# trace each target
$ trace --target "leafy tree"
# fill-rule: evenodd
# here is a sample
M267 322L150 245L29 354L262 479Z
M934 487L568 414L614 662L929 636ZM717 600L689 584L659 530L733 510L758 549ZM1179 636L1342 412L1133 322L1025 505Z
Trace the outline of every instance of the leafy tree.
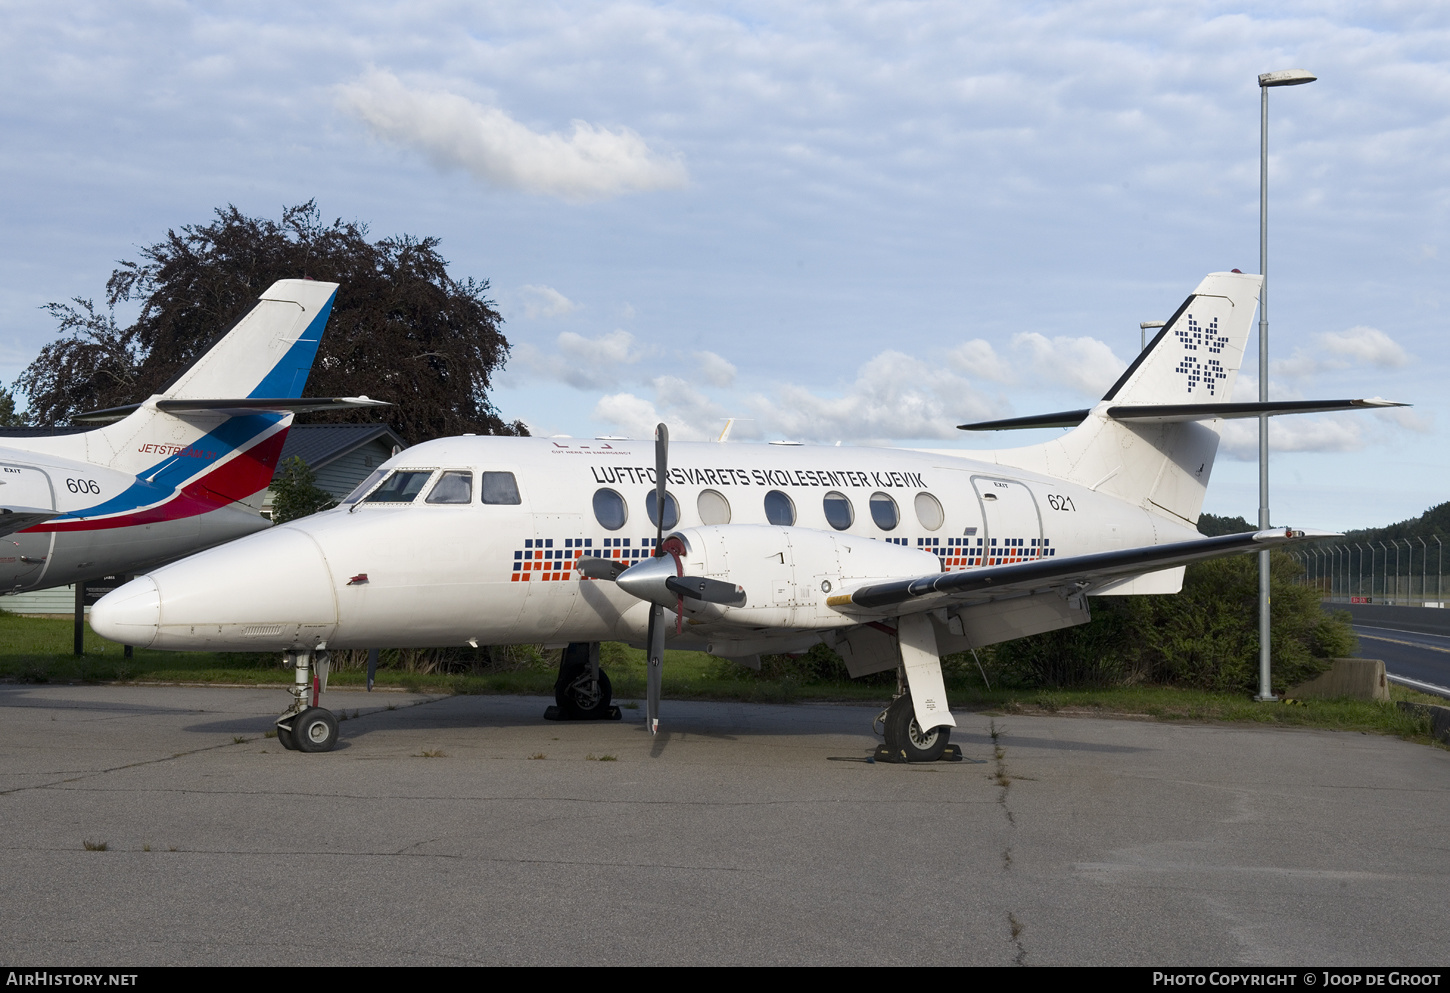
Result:
M302 458L294 456L285 460L278 468L270 488L274 492L273 507L273 522L279 524L305 517L336 506L338 502L332 494L316 485L315 476Z
M260 293L276 279L309 277L342 284L308 384L309 395L368 395L396 403L383 414L393 428L412 442L458 433L527 434L521 422L504 423L487 397L492 375L506 360L509 345L500 329L503 320L486 296L488 281L450 277L436 238L404 235L369 242L367 225L339 220L323 225L315 200L283 210L281 220L247 217L233 206L217 210L212 222L168 231L166 239L140 249L141 261L122 261L107 280L106 312L99 312L88 297L47 305L61 333L16 380L36 423L61 423L81 411L136 402L160 391L252 306ZM142 308L135 323L121 328L113 315L116 304L137 300ZM317 415L326 421L373 421L377 413L351 411Z
M1199 532L1203 535L1209 537L1241 533L1258 530L1256 525L1252 525L1242 516L1228 517L1204 513L1199 516L1197 527Z
M16 411L13 390L0 390L0 427L19 427L26 426L27 422L25 415Z

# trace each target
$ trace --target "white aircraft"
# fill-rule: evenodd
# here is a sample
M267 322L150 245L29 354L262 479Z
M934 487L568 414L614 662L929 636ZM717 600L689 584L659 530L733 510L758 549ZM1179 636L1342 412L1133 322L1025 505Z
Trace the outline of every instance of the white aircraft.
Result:
M87 419L116 421L94 431L51 437L0 438L0 591L5 594L136 571L270 526L259 513L262 492L270 483L295 411L376 404L366 398L300 399L339 284L285 279L268 288L256 305L165 391L139 404L82 415Z
M944 691L940 655L1088 621L1087 595L1177 592L1187 563L1301 541L1312 534L1284 528L1205 539L1195 529L1219 438L1220 417L1389 405L1380 400L1242 404L1227 401L1246 346L1261 281L1256 275L1214 273L1200 285L1098 405L1090 409L997 423L992 427L1077 425L1046 444L994 452L668 443L663 424L652 447L627 441L454 437L421 444L391 459L336 508L165 566L109 594L94 607L90 622L100 634L126 644L167 649L280 650L295 668L294 702L277 724L283 745L311 752L333 747L337 723L319 704L330 649L523 643L567 643L555 698L571 716L601 716L610 701L609 677L598 668L597 642L613 639L649 648L648 727L657 730L663 649L693 649L758 666L758 653L799 651L822 640L840 653L853 677L896 668L901 691L884 716L892 756L925 761L941 756L954 722Z

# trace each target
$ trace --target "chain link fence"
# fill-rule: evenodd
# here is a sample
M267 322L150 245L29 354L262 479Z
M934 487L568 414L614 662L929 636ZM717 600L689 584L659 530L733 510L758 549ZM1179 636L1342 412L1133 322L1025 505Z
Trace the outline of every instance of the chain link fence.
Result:
M1331 602L1444 607L1447 600L1444 566L1445 546L1450 543L1450 536L1434 536L1367 541L1331 540L1294 550L1289 553L1304 568L1298 583L1319 589L1324 600Z

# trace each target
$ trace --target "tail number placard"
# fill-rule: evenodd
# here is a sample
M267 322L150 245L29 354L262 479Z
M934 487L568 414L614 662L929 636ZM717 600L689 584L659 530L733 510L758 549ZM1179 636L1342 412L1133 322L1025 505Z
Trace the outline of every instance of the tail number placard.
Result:
M94 480L79 478L66 478L66 484L67 488L70 492L79 494L84 493L100 495L101 491L99 483Z
M1051 508L1058 511L1070 511L1075 512L1076 509L1069 497L1064 495L1048 494L1048 502Z

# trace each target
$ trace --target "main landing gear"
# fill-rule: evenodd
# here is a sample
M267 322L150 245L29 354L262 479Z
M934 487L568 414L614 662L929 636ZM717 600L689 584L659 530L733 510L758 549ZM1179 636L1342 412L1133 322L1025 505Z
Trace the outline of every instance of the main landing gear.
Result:
M332 750L338 741L338 722L331 712L317 705L321 692L325 689L331 656L324 649L313 652L291 651L285 653L287 664L294 668L293 703L276 722L277 738L284 748L304 752L323 752Z
M916 763L943 760L960 760L960 754L955 749L949 749L950 727L940 725L923 732L916 718L911 695L907 692L898 696L876 720L883 725L885 744L878 750L877 761ZM878 754L884 750L886 755Z
M555 687L556 706L547 708L544 717L550 720L619 720L622 716L619 708L611 705L612 689L608 675L599 668L599 643L570 643L564 650Z

